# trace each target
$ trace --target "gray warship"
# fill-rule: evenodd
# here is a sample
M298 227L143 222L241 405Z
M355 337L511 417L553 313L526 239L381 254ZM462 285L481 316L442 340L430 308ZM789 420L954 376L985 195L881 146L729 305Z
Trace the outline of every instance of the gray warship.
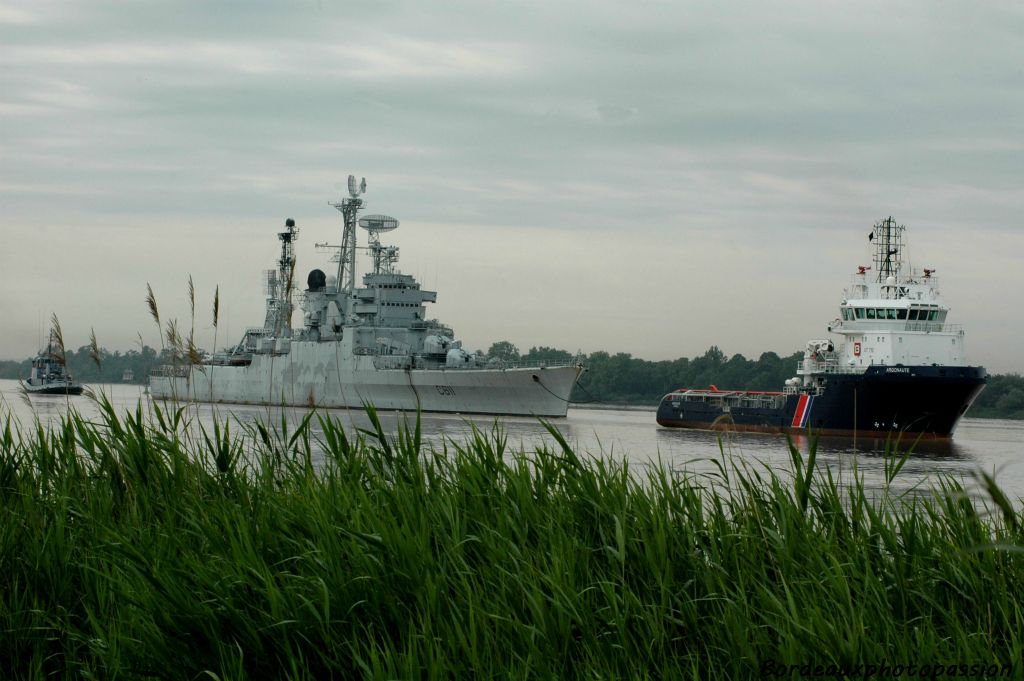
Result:
M248 329L239 343L229 349L165 365L150 376L150 392L154 399L318 407L358 408L369 403L379 409L558 417L566 415L570 394L584 367L579 362L520 365L466 351L450 327L428 317L426 304L436 302L437 292L422 289L418 280L397 270L399 248L381 243L381 236L399 227L399 220L383 215L358 216L365 207L365 178L359 184L349 175L348 196L331 205L343 214L341 245L316 244L318 250L333 251L337 268L333 275L313 268L297 298L302 312L302 328L292 328L295 264L294 245L299 233L291 218L277 236L282 246L276 269L267 271L266 315L263 326ZM356 250L366 251L371 267L356 287ZM367 246L357 246L357 226L368 232Z

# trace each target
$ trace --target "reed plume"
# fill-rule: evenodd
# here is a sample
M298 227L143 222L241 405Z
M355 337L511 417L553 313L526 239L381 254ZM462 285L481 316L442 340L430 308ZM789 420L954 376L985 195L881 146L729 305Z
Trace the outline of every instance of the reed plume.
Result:
M189 363L193 365L201 364L202 358L200 353L194 342L194 332L190 332L185 344L186 351Z
M166 326L165 336L167 345L175 358L181 358L184 354L182 344L182 340L179 332L176 319L169 321Z
M101 353L98 344L95 333L94 328L91 328L89 352L90 359L94 362L98 370L101 369L102 361Z
M190 336L189 341L194 336L195 318L195 289L193 280L191 274L189 274L187 284L187 293L190 306L191 315L190 320Z
M147 295L145 301L148 307L150 314L154 321L157 327L161 342L161 349L165 351L166 347L163 340L162 327L158 307L151 285L147 281Z
M216 356L216 352L219 318L219 309L220 305L219 298L219 283L215 288L215 293L213 303L213 317L214 337L212 354ZM213 382L212 369L209 377L210 383L210 401L213 402Z
M157 326L162 327L157 304L151 285L147 282L147 290L146 303L150 312L151 316L154 320Z
M217 285L215 289L215 294L213 304L213 326L216 330L218 328L219 316L219 285Z
M64 340L60 323L56 313L53 313L51 317L51 336L56 346L56 350L50 349L51 356L56 362L62 366L66 366L66 356Z
M286 298L290 303L294 276L296 266L296 262L292 260L288 275L287 284L285 291Z
M286 284L284 291L285 305L285 314L288 316L284 319L278 318L278 325L285 324L290 331L291 326L292 306L291 300L292 296L292 291L296 262L293 260L290 267ZM281 329L275 329L275 335L280 335Z

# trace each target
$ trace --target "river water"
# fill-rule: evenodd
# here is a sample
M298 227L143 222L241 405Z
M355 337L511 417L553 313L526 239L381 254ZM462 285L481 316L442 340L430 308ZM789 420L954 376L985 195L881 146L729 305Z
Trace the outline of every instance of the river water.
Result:
M655 407L648 408L610 409L571 407L566 418L550 421L581 454L627 461L640 472L652 464L666 465L674 469L706 474L717 470L714 460L721 460L723 450L731 462L787 472L792 468L785 436L754 433L717 434L709 432L661 428L655 423ZM897 489L928 488L942 475L952 475L963 480L970 489L978 489L974 481L977 471L995 472L997 481L1012 499L1024 499L1024 421L963 418L952 442L918 442L894 485ZM531 417L498 417L423 413L420 425L425 439L437 443L444 439L463 442L475 426L488 431L498 422L513 446L529 449L543 442L554 444L541 422ZM833 475L847 477L856 468L869 488L880 488L884 482L885 442L873 439L823 438L818 444L818 466L831 470ZM24 396L17 381L0 379L0 412L7 411L24 427L39 419L45 423L59 418L70 406L89 418L98 414L95 402L87 396L69 397ZM215 417L280 423L283 409L240 405L198 405L188 406L201 423L211 426ZM91 386L93 390L105 393L120 413L135 409L140 400L147 409L150 401L143 386L115 384ZM369 420L361 410L330 409L321 412L340 420L347 430L369 427ZM380 418L386 430L394 431L401 419L414 417L383 411ZM305 415L304 408L284 408L284 415L293 423ZM805 437L794 441L806 454L809 443Z

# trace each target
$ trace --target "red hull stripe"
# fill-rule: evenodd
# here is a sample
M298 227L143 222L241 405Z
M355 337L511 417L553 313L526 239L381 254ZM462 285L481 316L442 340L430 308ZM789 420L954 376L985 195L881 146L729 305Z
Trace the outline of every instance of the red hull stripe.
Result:
M803 428L809 415L810 410L811 396L804 394L800 396L791 424L791 427L796 428Z

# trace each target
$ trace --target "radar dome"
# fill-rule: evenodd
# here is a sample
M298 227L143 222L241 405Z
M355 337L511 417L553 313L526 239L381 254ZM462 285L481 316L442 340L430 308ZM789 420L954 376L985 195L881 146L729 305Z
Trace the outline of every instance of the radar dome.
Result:
M310 291L318 291L324 289L326 285L326 275L321 269L314 269L309 274L307 279L308 289Z

